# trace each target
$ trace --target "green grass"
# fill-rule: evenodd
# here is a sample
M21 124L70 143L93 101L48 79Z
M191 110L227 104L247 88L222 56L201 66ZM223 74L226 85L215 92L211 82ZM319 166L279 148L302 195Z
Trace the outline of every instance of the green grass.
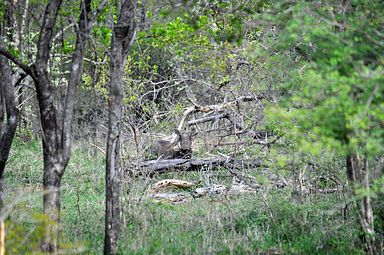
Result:
M208 197L195 199L187 203L175 205L164 202L160 203L140 198L148 185L156 181L147 179L127 180L123 183L123 226L120 245L121 254L267 254L277 250L282 254L364 254L358 240L359 231L354 212L350 212L345 219L342 214L345 203L335 195L311 195L300 202L293 199L289 189L271 191L259 194L222 197ZM68 255L81 250L80 254L102 254L104 234L104 159L102 154L94 154L80 145L75 145L71 160L63 180L61 225L62 231L62 247L67 249ZM37 250L39 238L42 234L40 225L45 216L41 216L42 200L41 192L42 162L40 143L36 141L25 143L16 140L5 177L8 203L13 205L7 221L8 234L7 239L8 254L29 254ZM189 180L199 180L203 178L195 173L173 173L166 176ZM216 179L224 184L224 179Z

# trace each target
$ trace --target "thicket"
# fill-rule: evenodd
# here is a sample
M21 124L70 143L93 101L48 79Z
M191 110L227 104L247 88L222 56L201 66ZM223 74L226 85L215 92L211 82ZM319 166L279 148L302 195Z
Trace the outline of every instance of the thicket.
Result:
M380 1L355 0L351 1L142 1L138 2L136 15L137 29L134 41L128 55L123 81L123 116L121 139L122 166L126 174L122 181L122 231L118 252L125 254L382 254L384 238L384 156L384 4ZM112 4L106 4L97 18L84 51L84 70L76 98L73 153L62 181L61 250L68 253L100 254L103 246L106 137L110 74L110 53L112 25L117 19L117 13ZM5 190L6 250L8 254L26 254L38 251L44 224L51 224L42 213L42 169L41 131L33 81L26 76L16 87L20 120L4 176ZM195 130L192 159L233 159L237 162L260 162L260 167L202 167L201 171L168 173L152 176L132 176L131 169L145 160L150 146L154 141L172 133L176 127L183 133ZM64 84L68 79L67 68L76 43L74 19L79 13L78 6L64 0L55 29L56 35L49 64L59 118L65 92ZM14 17L21 25L12 31L5 27L4 46L15 57L29 63L35 53L40 18L32 13L43 13L44 5L38 1L20 2L13 4ZM208 193L206 197L189 199L186 203L173 203L166 200L159 201L146 197L150 187L160 179L178 179L192 181L195 185L184 192L191 195L195 188L224 185L229 191L238 181L254 189L251 193L233 195ZM4 19L8 4L0 3L0 19ZM13 74L17 74L17 65L12 65Z

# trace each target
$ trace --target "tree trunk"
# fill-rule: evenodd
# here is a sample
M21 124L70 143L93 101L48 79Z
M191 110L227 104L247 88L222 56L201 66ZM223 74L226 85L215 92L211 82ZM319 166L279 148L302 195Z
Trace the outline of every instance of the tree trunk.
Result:
M6 57L0 56L0 123L0 212L3 204L3 177L7 160L8 160L9 154L13 140L15 135L18 122L19 114L16 105L15 97L12 82L12 73L11 68ZM1 24L0 31L0 47L3 47L3 28Z
M361 159L357 153L355 154L347 155L346 162L348 178L352 187L353 192L355 196L359 189L363 189L363 196L356 199L356 205L358 209L359 215L359 221L360 225L363 235L363 240L367 254L373 255L376 254L375 239L375 235L373 213L370 196L369 171L368 161L367 158Z
M124 69L128 52L134 37L135 25L134 17L136 8L136 1L132 0L125 0L120 7L120 12L117 24L114 25L113 32L111 55L111 75L109 101L109 115L108 132L107 149L106 172L106 198L105 233L104 254L117 254L118 250L118 241L121 224L120 217L120 185L121 181L120 148L120 126L122 115L122 89Z
M61 177L65 169L63 160L58 158L63 154L60 148L58 129L56 115L56 110L54 106L54 99L50 82L44 74L45 70L35 70L33 72L33 77L35 81L36 88L39 105L42 130L42 140L44 167L43 180L43 188L44 192L43 199L43 211L47 218L44 235L41 244L42 251L56 254L58 247L58 231L60 207L60 187Z
M48 216L49 222L46 226L46 232L41 247L43 251L56 253L58 248L59 227L60 217L60 198L61 180L70 158L72 141L71 136L77 86L81 79L81 75L83 71L83 49L94 19L91 15L91 0L85 0L80 3L80 13L75 50L73 54L65 101L63 119L61 125L58 125L58 120L55 115L56 110L53 103L53 96L52 89L45 75L39 76L42 78L36 81L35 80L37 89L43 130L44 170L43 182L44 192L44 196L43 200L44 206L44 213ZM99 7L104 6L103 0Z
M80 1L80 16L76 32L77 36L75 50L73 54L65 101L65 105L63 109L63 121L59 123L52 84L48 74L48 61L50 57L50 53L56 21L62 0L50 0L47 4L42 22L37 49L36 59L32 66L26 66L23 62L16 58L2 47L0 47L0 53L11 60L33 78L35 84L39 106L42 129L42 143L44 159L44 165L43 186L44 190L43 201L43 210L47 217L47 222L43 240L41 244L42 251L56 254L58 250L58 243L60 212L60 194L61 180L69 160L71 151L71 140L73 116L75 102L76 88L81 79L81 75L83 71L83 49L91 28L95 20L95 16L92 16L92 0L88 0ZM95 14L97 15L103 7L107 0L102 0L96 10Z
M12 81L12 71L7 59L0 55L0 216L3 215L4 199L4 176L5 168L9 155L9 154L16 131L19 117L19 113L17 109ZM4 235L5 235L3 220L0 220L0 255L4 255L5 251ZM3 24L0 24L0 48L3 48ZM12 15L8 10L7 15Z
M31 75L34 81L36 89L40 113L40 117L42 128L42 140L44 167L43 182L43 188L44 192L43 199L43 211L47 218L44 235L41 242L41 250L45 252L56 254L58 249L58 230L60 218L59 216L60 210L60 179L64 169L62 161L56 159L63 153L60 149L60 142L58 125L56 115L56 109L54 105L54 98L52 85L48 77L48 62L53 34L53 29L55 25L58 12L61 4L61 0L51 1L47 5L40 34L38 45L38 49L36 61L31 69Z
M45 164L44 168L43 185L44 189L43 202L43 212L47 218L45 224L45 233L41 245L41 249L46 252L57 253L59 232L60 212L61 174L58 173L64 173L64 168L62 164L56 162L56 159L50 155L48 160L44 160Z
M7 61L4 57L0 56L0 71L1 77L0 86L0 180L2 180L3 175L8 158L11 146L15 135L18 122L18 112L16 108L15 98L11 78L11 69ZM0 40L2 40L1 35Z
M14 93L12 84L11 79L11 69L7 61L4 57L0 56L0 78L1 76L0 85L0 215L2 215L4 204L4 176L5 168L9 155L10 150L13 142L17 127L19 115L16 106ZM0 219L0 243L4 236L4 222ZM5 247L0 245L0 255L2 250L3 252ZM0 31L0 40L2 40L1 33Z

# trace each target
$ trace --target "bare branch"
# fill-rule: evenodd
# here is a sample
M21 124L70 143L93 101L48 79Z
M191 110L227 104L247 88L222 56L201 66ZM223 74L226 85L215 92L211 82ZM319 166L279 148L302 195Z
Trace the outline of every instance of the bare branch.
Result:
M237 104L240 102L246 102L264 99L266 97L263 95L258 95L256 96L243 96L238 98L238 99L220 104L201 106L203 105L199 105L195 102L189 97L188 97L194 106L189 107L184 111L183 116L179 124L177 129L180 131L184 125L186 120L189 116L190 115L197 112L202 112L206 113L211 112L219 113L224 111L224 109ZM187 123L190 125L193 125L211 120L215 120L221 118L223 118L229 116L225 113L223 113L218 115L206 117L202 119L198 120L193 120Z
M3 48L0 48L0 54L2 55L11 61L22 69L23 69L23 71L29 75L32 75L31 68L31 67L23 63L22 62L22 61L15 57L9 52Z

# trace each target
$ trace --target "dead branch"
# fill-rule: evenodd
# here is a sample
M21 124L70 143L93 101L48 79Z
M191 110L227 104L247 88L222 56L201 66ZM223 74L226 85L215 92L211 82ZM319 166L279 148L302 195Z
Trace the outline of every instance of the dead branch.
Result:
M153 185L153 187L147 192L150 194L156 193L160 190L164 188L170 187L184 189L188 188L194 185L192 184L194 183L190 182L181 180L173 179L166 179L159 181Z
M192 196L196 198L197 197L201 197L210 194L227 194L227 188L223 185L213 185L210 187L206 187L198 188L193 191Z
M171 193L158 193L150 194L146 197L154 200L158 202L168 202L174 204L178 204L188 202L193 198L200 198L208 195L223 196L231 195L250 194L256 194L257 190L247 185L241 184L236 184L238 185L233 185L229 188L223 185L214 185L207 187L201 187L196 189L189 193L185 192Z
M190 201L191 197L189 193L157 193L149 196L149 198L151 198L158 202L168 202L173 204L177 204L184 203Z
M198 171L210 169L213 170L219 169L220 167L235 168L244 168L242 167L255 168L263 166L260 160L239 160L224 158L215 158L211 159L180 159L158 160L153 160L141 162L139 166L135 165L128 166L127 172L133 176L146 175L153 176L151 175L170 172L181 171Z
M310 191L312 194L315 193L319 193L326 194L335 193L340 191L340 188L335 188L321 189L311 188Z
M92 143L89 144L94 147L98 150L104 155L106 155L106 154L105 150L104 150L98 146Z
M181 130L184 125L186 120L191 114L199 112L208 113L212 112L213 113L223 113L225 109L240 102L247 102L251 101L264 99L266 97L263 95L260 95L256 96L244 96L240 97L237 99L229 102L225 102L221 104L209 105L205 106L199 105L195 102L193 102L193 106L189 107L184 111L183 116L178 126L178 130ZM202 119L200 121L204 122L206 121ZM217 120L214 117L213 120ZM221 115L217 115L215 116L219 116ZM194 120L197 121L199 120Z
M216 121L220 119L227 118L228 114L227 113L223 113L221 114L210 116L205 117L198 119L192 120L187 122L188 126L196 125L199 124L211 121Z

